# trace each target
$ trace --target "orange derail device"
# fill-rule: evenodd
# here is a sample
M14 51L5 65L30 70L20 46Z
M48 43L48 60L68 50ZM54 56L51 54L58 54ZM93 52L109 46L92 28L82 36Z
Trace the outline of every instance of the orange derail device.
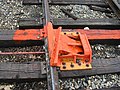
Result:
M52 66L59 67L61 71L62 70L75 70L90 69L92 68L91 64L92 60L92 51L89 43L88 38L93 39L100 38L97 36L98 37L94 37L95 35L93 34L99 35L95 33L92 33L92 29L91 32L91 37L88 29L88 31L80 30L77 31L79 32L62 32L62 28L60 27L57 29L53 29L52 23L50 22L42 29L36 29L20 30L16 30L15 34L14 35L13 40L20 40L18 41L27 40L40 40L44 38L47 38L48 44L48 48L50 60L50 65ZM110 38L109 35L110 37L109 33L107 36L108 31L106 32L105 33L103 29L103 31L107 37L108 38ZM115 37L118 39L119 38L120 40L120 32L117 31L117 32L119 36ZM104 39L106 39L106 37L101 38ZM85 34L88 33L88 36ZM112 38L111 36L112 40L114 36L115 39L114 35ZM113 36L113 33L112 34Z

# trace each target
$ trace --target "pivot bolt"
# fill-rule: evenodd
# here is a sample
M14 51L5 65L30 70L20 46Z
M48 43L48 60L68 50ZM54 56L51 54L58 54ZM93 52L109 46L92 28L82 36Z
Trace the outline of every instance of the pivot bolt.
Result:
M66 69L66 66L63 66L63 69Z
M86 64L86 67L89 67L89 64Z
M66 65L67 64L63 62L62 65Z
M70 67L71 66L73 69L74 65L71 63Z
M78 65L81 66L81 63L79 61Z
M76 32L76 34L79 34L79 32Z

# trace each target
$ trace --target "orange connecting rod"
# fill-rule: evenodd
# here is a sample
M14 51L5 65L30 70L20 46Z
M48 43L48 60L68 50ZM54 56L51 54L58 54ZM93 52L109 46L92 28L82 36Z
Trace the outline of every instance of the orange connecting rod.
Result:
M99 40L112 39L116 39L120 40L120 30L101 30L97 29L96 31L96 29L88 30L79 29L75 31L77 31L82 33L82 32L86 33L88 39L91 40Z
M87 30L79 29L75 31L78 32L83 33L83 32L88 36L86 37L90 40L97 40L112 39L118 39L119 41L120 37L120 30L95 30L97 29ZM42 36L41 35L43 34L40 34L45 32L41 32L41 29L26 29L24 30L16 30L13 37L13 40L22 40L20 41L25 40L40 40L46 36L48 36L46 34Z

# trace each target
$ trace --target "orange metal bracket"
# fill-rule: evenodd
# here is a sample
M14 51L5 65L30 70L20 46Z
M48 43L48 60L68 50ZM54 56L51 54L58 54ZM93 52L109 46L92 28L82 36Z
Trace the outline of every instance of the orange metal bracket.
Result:
M43 29L46 29L47 33L48 43L49 54L50 60L50 64L51 66L55 66L60 67L61 70L70 70L89 69L93 68L91 66L91 62L92 52L89 42L85 33L81 34L82 33L70 32L61 32L62 28L60 26L58 29L54 30L51 23L48 23L46 27Z
M50 64L51 66L60 67L61 70L77 70L86 69L90 69L92 68L91 64L92 60L92 51L88 40L105 39L120 39L120 30L106 30L87 30L79 29L75 31L77 32L62 32L62 28L60 27L57 29L53 29L52 23L49 22L43 29L39 29L17 30L16 31L14 35L13 40L17 41L30 40L40 40L44 38L47 38L48 40L48 47L50 60Z

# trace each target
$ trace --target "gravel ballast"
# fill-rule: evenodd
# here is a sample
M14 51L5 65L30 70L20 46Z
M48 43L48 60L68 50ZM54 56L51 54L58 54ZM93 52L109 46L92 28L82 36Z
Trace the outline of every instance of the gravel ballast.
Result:
M3 62L1 63L6 62L18 62L22 63L22 62L37 61L41 61L45 60L45 54L20 54L18 55L0 55L0 62ZM12 47L4 48L0 48L0 52L2 53L6 53L7 51L7 53L12 52L44 52L43 46L28 46L30 47L27 46L25 47Z
M41 7L43 6L31 5L33 6L29 5L22 5L22 0L0 0L0 30L14 30L18 28L19 28L18 22L20 18L35 18L42 17L42 9Z
M91 10L89 6L85 5L70 5L64 6L60 5L62 6L58 5L54 5L50 6L51 17L54 18L71 18L69 17L64 13L63 13L61 9L63 8L78 18L82 18L93 19L108 18L110 18L111 15L112 18L116 18L116 17L112 12L110 13L103 12L92 10Z
M34 5L31 6L27 5L22 5L22 0L0 0L0 30L14 30L18 28L19 28L18 22L20 18L37 18L42 17L42 6ZM59 79L59 85L61 90L71 90L88 89L88 90L105 88L116 87L120 87L120 75L118 74L106 74L104 75L100 75L90 76L88 77L86 76L82 78L81 77L75 78ZM78 18L99 19L100 18L107 18L111 17L116 18L116 16L112 13L108 13L97 11L91 10L89 6L83 5L69 5L65 6L53 5L54 6L50 6L50 11L52 19L53 18L71 18L60 10L63 8L65 9ZM93 51L93 59L107 59L111 58L120 57L120 45L115 46L111 45L107 45L95 44L97 45L92 45L91 47ZM44 79L43 81L35 82L14 83L10 84L2 83L0 85L0 90L47 90L47 83ZM29 55L0 55L0 63L12 62L20 62L39 61L45 60L45 55L35 55L31 54ZM30 47L23 47L11 48L13 47L7 48L0 48L0 52L27 52L40 51L44 51L43 49L41 50L41 47L37 46L34 46Z

